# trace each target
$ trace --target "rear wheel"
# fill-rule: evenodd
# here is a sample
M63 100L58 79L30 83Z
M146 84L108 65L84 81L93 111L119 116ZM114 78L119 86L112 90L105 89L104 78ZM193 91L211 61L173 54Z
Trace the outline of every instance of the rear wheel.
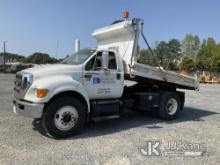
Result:
M63 138L71 136L75 134L80 130L81 130L85 122L86 117L85 110L85 109L82 103L78 100L74 98L70 97L63 97L57 99L48 105L46 109L46 113L44 115L42 119L42 123L45 130L48 133L55 138Z
M176 118L177 117L180 110L181 104L181 102L178 94L171 92L166 92L161 95L160 103L158 111L159 118L160 117L167 120L171 120Z

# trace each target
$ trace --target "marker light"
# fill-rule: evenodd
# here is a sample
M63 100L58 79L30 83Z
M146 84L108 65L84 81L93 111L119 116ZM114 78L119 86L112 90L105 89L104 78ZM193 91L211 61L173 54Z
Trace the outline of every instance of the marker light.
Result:
M35 89L35 94L38 98L42 98L46 96L47 96L49 90L47 89Z

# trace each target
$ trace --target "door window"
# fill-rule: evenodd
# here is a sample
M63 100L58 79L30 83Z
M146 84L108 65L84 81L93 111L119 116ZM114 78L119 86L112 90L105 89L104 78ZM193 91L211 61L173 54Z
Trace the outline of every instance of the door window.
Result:
M86 67L85 65L85 70L88 71L92 70L98 68L96 69L101 68L102 64L102 52L98 52L96 56L95 56L87 62Z
M107 61L106 62L104 61L103 63L102 59L103 61L102 55L103 57L103 52L98 52L96 56L95 56L91 59L89 60L91 61L88 61L85 67L85 70L88 71L93 70L97 70L102 69L100 68L104 65L102 64L108 64L108 69L113 70L117 70L117 63L115 54L112 52L108 52L108 54L107 58L103 58Z
M108 63L108 68L110 69L117 70L117 64L115 54L113 52L109 52Z

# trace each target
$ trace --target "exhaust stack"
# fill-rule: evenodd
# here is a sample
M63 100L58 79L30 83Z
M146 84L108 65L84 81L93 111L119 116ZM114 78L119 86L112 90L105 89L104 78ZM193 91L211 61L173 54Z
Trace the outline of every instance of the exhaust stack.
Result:
M81 40L77 39L75 41L75 52L78 52L80 49L80 41Z

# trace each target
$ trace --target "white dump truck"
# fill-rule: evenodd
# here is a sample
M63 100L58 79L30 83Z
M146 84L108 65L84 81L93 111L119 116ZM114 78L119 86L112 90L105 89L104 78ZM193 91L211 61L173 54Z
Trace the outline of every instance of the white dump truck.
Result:
M55 138L62 138L74 135L81 129L85 123L93 118L105 115L118 115L122 114L124 110L129 109L145 111L152 111L160 117L167 120L176 118L179 112L183 109L184 105L185 96L184 92L177 91L178 87L180 89L198 90L199 83L196 78L192 78L180 75L176 73L163 70L161 67L155 67L139 63L138 59L140 55L138 41L140 33L146 40L143 34L143 20L135 18L129 20L127 17L120 21L117 21L108 26L95 30L91 35L97 39L97 46L93 49L82 49L65 59L61 64L43 65L21 71L17 73L15 78L14 95L13 101L14 105L14 112L28 117L41 119L42 125L46 132Z

